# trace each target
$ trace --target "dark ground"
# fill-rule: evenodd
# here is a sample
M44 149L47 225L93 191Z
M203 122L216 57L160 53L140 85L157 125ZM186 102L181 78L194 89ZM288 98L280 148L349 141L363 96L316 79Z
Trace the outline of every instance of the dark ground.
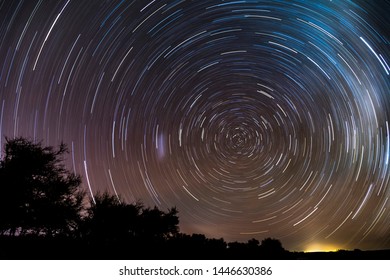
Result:
M255 248L250 249L246 248L214 248L181 244L177 245L173 244L136 240L131 242L94 242L83 240L39 238L3 237L0 238L0 259L5 260L119 260L146 260L150 259L179 260L230 260L254 259L265 260L390 260L390 249L384 250L363 251L357 249L350 251L344 250L340 250L336 252L309 252L311 253L282 251L277 252L271 251L265 252Z

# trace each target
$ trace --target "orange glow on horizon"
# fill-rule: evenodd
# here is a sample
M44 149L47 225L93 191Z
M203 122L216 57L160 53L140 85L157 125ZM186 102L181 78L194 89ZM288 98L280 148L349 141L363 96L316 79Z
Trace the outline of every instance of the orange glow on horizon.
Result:
M334 244L330 244L312 243L314 244L310 244L304 251L305 252L333 252L344 249Z

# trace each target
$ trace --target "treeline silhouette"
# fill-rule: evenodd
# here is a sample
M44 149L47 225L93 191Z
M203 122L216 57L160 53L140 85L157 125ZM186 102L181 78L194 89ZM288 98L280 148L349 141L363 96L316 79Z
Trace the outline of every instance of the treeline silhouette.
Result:
M246 242L227 242L222 238L208 238L202 234L187 234L179 232L179 223L178 210L174 207L166 211L145 206L142 202L128 203L108 193L99 193L92 199L88 199L81 186L81 177L67 170L63 162L67 151L66 145L62 144L57 148L36 143L25 138L6 139L4 150L0 163L0 259L7 259L288 259L307 258L307 254L285 251L279 239L267 238L261 241L252 238Z

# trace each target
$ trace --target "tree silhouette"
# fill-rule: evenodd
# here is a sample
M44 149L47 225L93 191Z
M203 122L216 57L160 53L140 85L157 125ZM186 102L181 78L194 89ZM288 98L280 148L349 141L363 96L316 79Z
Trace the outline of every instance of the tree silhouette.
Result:
M24 138L6 139L4 155L0 162L0 180L1 184L0 209L0 234L15 235L24 235L29 234L51 236L62 234L69 234L74 231L79 223L84 193L80 187L81 181L80 176L67 171L62 163L63 155L68 152L66 147L63 143L56 149L50 146L44 148L41 143L34 143Z
M143 208L143 204L139 202L132 204L128 204L121 202L119 198L113 196L106 192L95 195L95 201L91 201L88 210L88 214L83 226L85 237L89 238L90 240L100 242L104 241L105 242L122 241L128 238L133 238L139 233L139 228L141 209Z
M268 257L278 257L283 256L286 252L286 250L284 249L280 240L273 238L265 238L261 243L260 248L264 255Z
M178 232L178 225L179 221L176 208L172 208L165 212L160 210L156 207L152 208L147 208L140 202L129 204L123 201L119 198L106 192L96 194L93 201L90 201L90 206L87 210L87 214L81 227L80 226L82 239L90 245L96 257L96 254L106 254L104 255L116 254L117 257L130 258L132 253L137 252L136 256L150 257L146 255L152 250L154 255L164 247L167 240L173 238ZM122 251L118 251L120 247Z
M177 216L178 212L176 208L174 207L168 210L167 214L156 207L153 208L143 208L141 216L141 230L140 234L146 238L167 239L173 236L178 233L178 229L179 220Z

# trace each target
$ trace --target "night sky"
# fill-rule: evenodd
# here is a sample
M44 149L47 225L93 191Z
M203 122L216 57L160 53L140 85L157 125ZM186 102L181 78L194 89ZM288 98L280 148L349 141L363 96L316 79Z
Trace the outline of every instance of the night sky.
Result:
M5 137L24 136L56 147L62 141L68 145L70 152L66 161L68 168L82 176L84 188L92 199L94 194L106 190L130 203L139 199L149 206L156 205L163 210L176 206L179 211L181 231L190 234L194 232L231 241L261 240L267 237L279 238L287 250L334 249L378 249L390 247L390 46L390 1L328 1L280 0L264 1L182 0L86 1L74 0L52 1L0 1L0 146L4 145Z

